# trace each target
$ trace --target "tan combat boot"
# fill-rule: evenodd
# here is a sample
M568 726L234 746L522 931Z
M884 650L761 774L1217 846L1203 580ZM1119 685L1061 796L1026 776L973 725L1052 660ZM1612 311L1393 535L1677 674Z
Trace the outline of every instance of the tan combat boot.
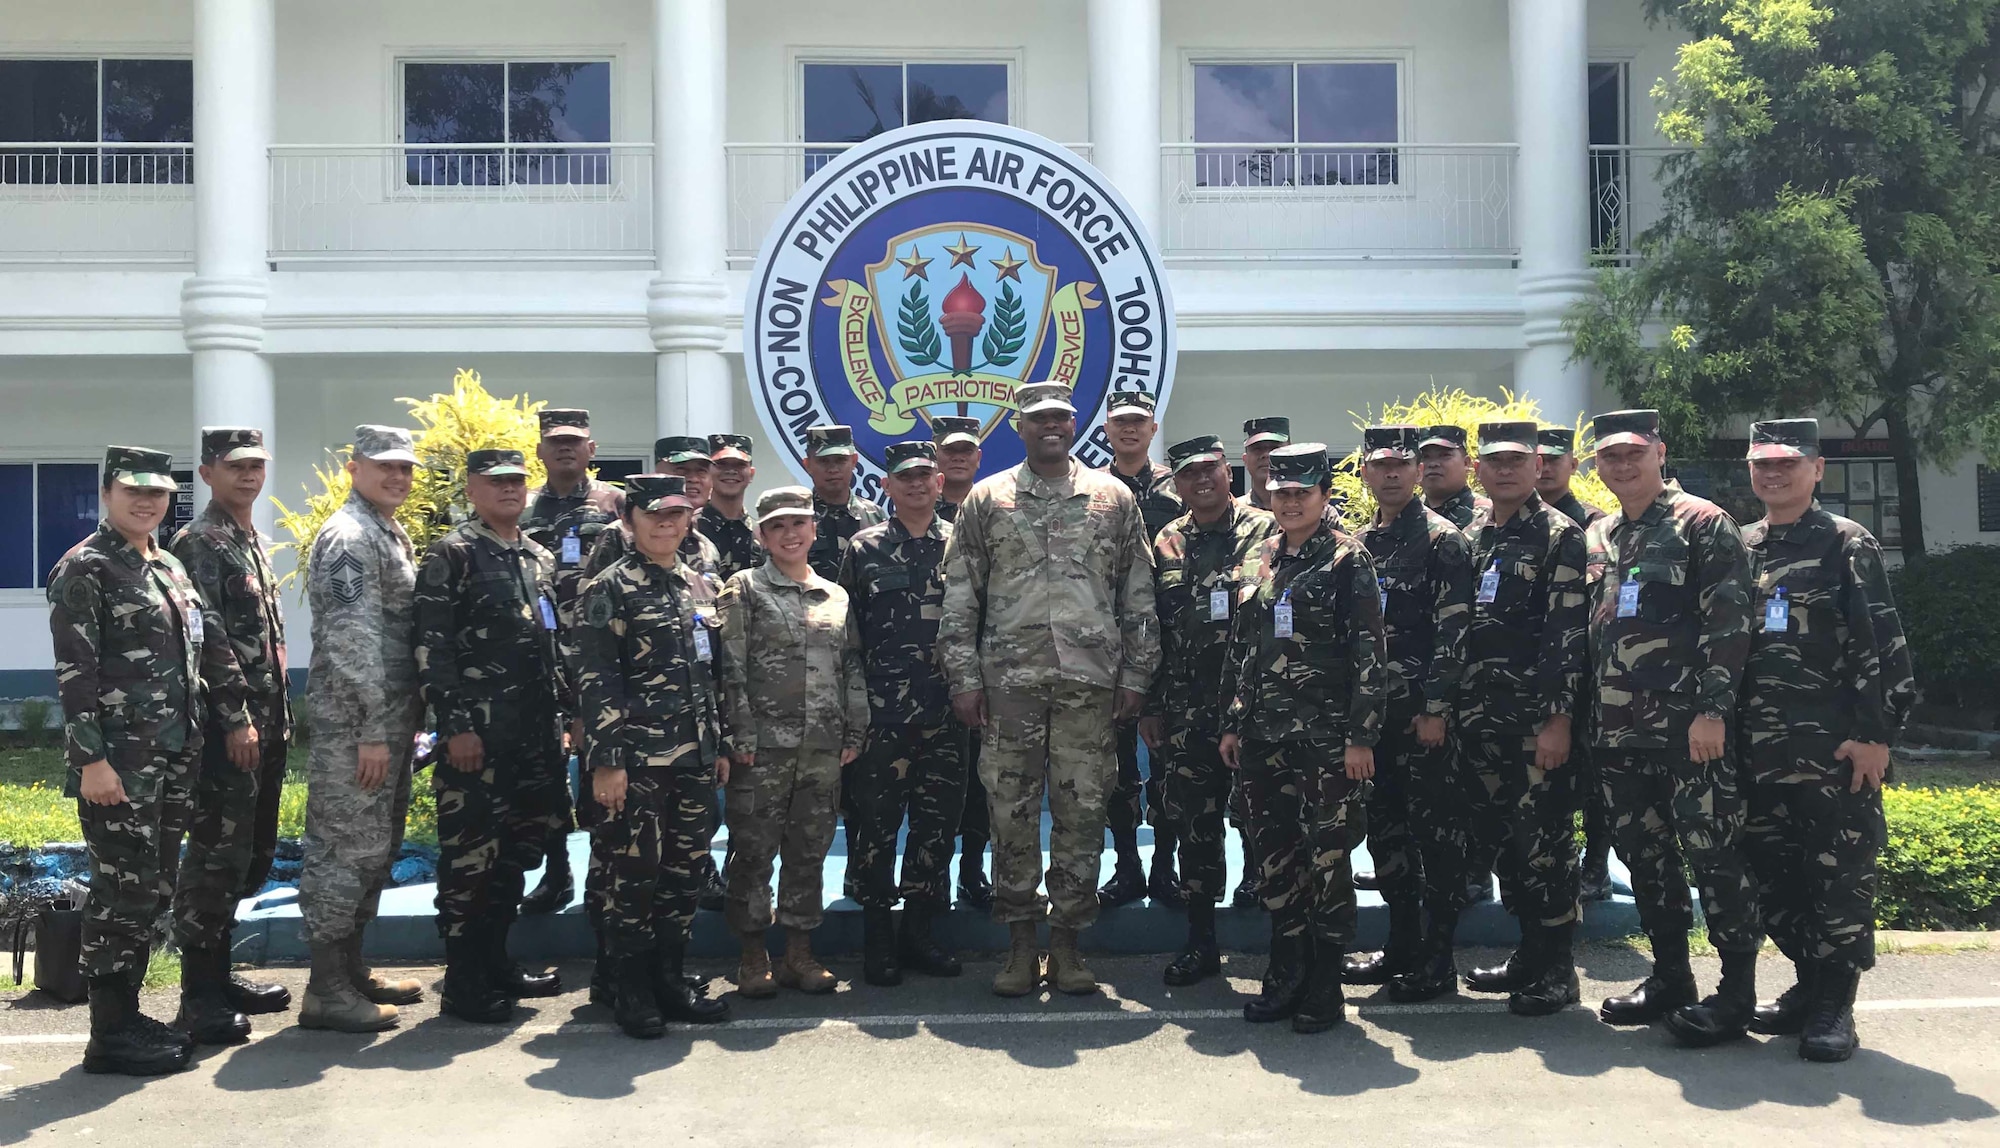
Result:
M809 994L823 994L833 992L837 985L837 978L816 960L811 950L810 933L804 929L786 928L786 947L777 976L779 983Z
M1077 948L1078 932L1074 928L1052 927L1049 960L1049 978L1054 987L1066 994L1082 995L1096 991L1098 982Z
M351 980L345 946L339 942L325 943L315 942L310 946L311 970L298 1021L300 1027L345 1032L376 1032L396 1027L399 1022L398 1010L394 1006L377 1004L365 999Z
M361 996L374 1003L388 1005L405 1005L417 1003L422 997L422 987L418 980L408 978L390 979L377 975L362 957L363 936L357 932L342 942L348 978Z
M1005 962L993 980L992 987L994 994L1005 997L1022 997L1034 992L1042 979L1041 957L1037 943L1037 927L1035 921L1016 921L1010 923L1010 946Z
M764 933L757 931L741 934L741 954L735 978L739 993L746 998L763 999L774 997L777 991Z

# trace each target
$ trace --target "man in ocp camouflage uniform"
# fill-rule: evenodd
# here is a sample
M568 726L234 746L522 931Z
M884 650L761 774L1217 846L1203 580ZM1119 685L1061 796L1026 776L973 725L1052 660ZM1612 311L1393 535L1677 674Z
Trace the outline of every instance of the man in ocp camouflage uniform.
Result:
M1665 451L1656 410L1632 410L1596 415L1597 469L1622 506L1588 530L1592 649L1596 671L1595 757L1621 856L1630 868L1635 902L1653 948L1653 972L1634 992L1604 1000L1599 1015L1612 1024L1645 1024L1663 1017L1681 1041L1699 1046L1743 1037L1755 1005L1755 962L1762 935L1753 880L1740 848L1745 808L1730 745L1741 674L1750 646L1750 571L1740 531L1723 509L1663 482ZM1722 956L1720 989L1698 1005L1686 942L1693 919L1683 861L1698 881L1710 939Z
M558 656L553 556L520 530L527 470L520 451L482 448L467 454L467 497L474 515L430 546L420 568L414 598L418 679L435 718L441 749L433 763L439 842L436 923L448 957L441 1010L465 1020L491 1024L509 1018L515 998L553 996L561 991L556 973L528 973L507 955L507 941L523 892L525 874L541 863L544 844L566 818L568 790L562 739L566 677Z
M966 798L959 826L960 848L957 887L958 900L981 910L992 908L992 885L986 874L984 857L991 833L986 792L978 776L978 758L982 741L981 730L968 730L966 761ZM958 509L976 482L981 461L981 420L967 416L933 416L929 422L944 486L934 513L947 524L955 522Z
M1754 490L1767 516L1743 531L1753 577L1752 647L1743 682L1738 734L1748 792L1745 844L1755 871L1764 930L1796 967L1797 981L1772 1004L1758 1007L1750 1027L1765 1034L1800 1034L1799 1055L1813 1061L1846 1061L1858 1046L1852 1010L1859 975L1874 964L1876 861L1887 832L1880 793L1890 751L1916 697L1911 661L1877 541L1862 525L1823 510L1812 495L1824 472L1817 421L1786 418L1753 424L1749 454Z
M712 485L707 503L699 508L694 527L716 547L719 559L715 573L718 581L725 581L736 572L761 565L766 555L755 534L755 515L745 504L745 493L756 472L752 456L753 440L744 434L709 434L708 447L712 465Z
M879 504L855 495L851 487L859 458L850 426L825 425L808 428L804 467L812 479L813 507L817 532L810 551L810 563L815 573L831 582L836 579L847 542L863 527L880 524L886 517Z

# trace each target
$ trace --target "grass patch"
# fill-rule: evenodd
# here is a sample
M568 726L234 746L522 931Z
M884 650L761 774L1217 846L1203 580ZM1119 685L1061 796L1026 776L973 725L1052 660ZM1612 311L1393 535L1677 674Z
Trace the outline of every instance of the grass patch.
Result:
M1890 775L1894 786L1905 788L1928 788L1949 789L2000 784L2000 760L1969 758L1934 760L1914 760L1897 757Z

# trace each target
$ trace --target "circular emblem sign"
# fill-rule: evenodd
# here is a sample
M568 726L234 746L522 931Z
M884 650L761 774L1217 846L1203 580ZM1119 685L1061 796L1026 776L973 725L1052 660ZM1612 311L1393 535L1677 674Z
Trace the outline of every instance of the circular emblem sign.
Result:
M934 416L966 416L979 420L983 475L1018 465L1025 455L1015 426L1017 386L1050 380L1070 385L1078 412L1077 458L1098 467L1113 457L1101 423L1111 390L1145 390L1165 409L1175 364L1173 311L1164 268L1130 209L1101 173L1061 146L1030 132L981 121L928 122L884 133L828 158L789 203L766 240L750 279L744 327L745 367L764 428L800 474L807 427L830 423L850 425L861 457L854 488L863 496L880 500L883 451L891 442L929 437Z

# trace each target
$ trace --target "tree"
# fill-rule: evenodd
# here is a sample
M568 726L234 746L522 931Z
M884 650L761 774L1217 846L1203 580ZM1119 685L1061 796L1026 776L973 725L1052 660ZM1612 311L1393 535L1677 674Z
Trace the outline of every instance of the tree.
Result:
M1676 449L1697 447L1729 415L1825 412L1853 421L1859 438L1881 428L1893 446L1901 497L1902 545L1912 555L1925 550L1918 466L1924 460L1950 465L1976 445L2000 452L2000 106L2000 0L1644 0L1649 18L1670 22L1688 33L1672 77L1655 85L1661 133L1690 149L1663 162L1665 216L1639 238L1636 267L1604 273L1599 297L1580 305L1567 322L1580 356L1597 362L1627 401L1658 407Z

